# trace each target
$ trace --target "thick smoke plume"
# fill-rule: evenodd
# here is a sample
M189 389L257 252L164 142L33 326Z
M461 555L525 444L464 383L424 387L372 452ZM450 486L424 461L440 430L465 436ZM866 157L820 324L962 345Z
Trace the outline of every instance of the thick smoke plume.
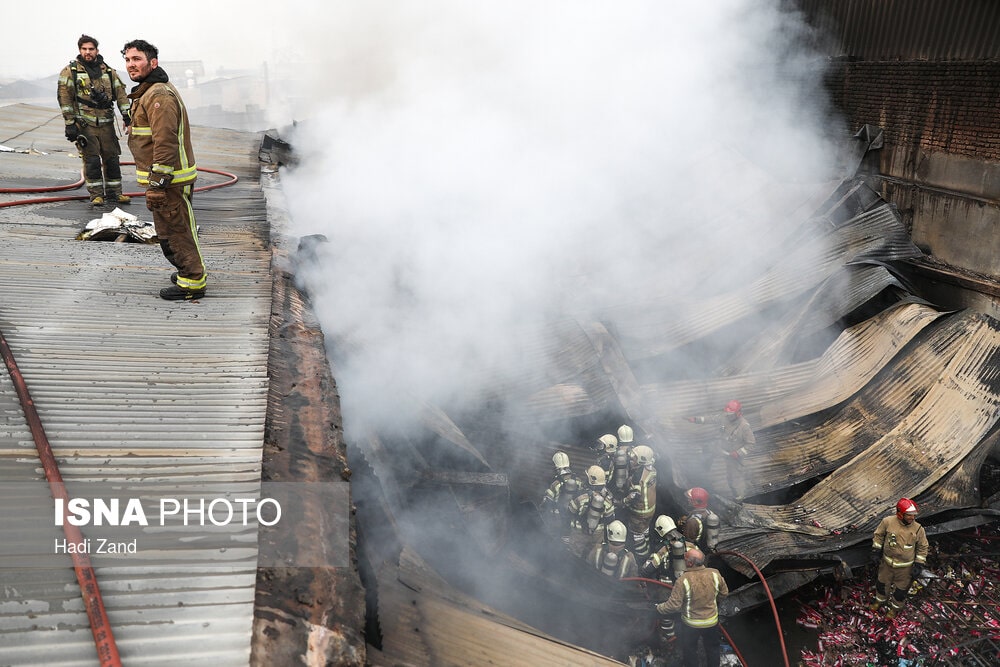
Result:
M303 162L283 177L298 235L324 234L329 240L313 270L303 273L334 351L347 431L363 422L380 425L403 418L397 394L448 405L475 393L520 357L526 329L560 317L586 317L604 307L666 296L685 302L730 288L758 270L753 261L787 236L789 201L769 196L776 181L807 183L830 179L833 154L822 87L823 61L804 47L812 39L799 17L774 2L744 0L704 3L631 2L614 4L576 1L473 3L455 0L413 2L334 3L324 10L331 18L302 37L324 51L313 64L305 120L291 138Z

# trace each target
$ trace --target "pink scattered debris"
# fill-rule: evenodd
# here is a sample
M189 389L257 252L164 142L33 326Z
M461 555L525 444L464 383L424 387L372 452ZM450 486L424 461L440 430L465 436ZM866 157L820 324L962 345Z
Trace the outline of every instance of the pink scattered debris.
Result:
M893 620L886 619L888 604L872 612L874 567L856 573L855 580L842 584L830 583L818 598L802 604L797 624L817 632L817 650L803 650L800 665L804 667L839 667L877 665L912 667L927 664L1000 664L1000 580L995 550L1000 541L997 523L959 541L946 535L932 545L931 567L924 577L913 580L905 606ZM963 662L964 657L982 662Z

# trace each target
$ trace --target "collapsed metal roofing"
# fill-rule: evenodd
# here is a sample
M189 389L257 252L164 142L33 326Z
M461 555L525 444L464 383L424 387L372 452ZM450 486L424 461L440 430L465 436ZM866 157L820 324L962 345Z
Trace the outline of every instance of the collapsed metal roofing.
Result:
M978 470L995 444L1000 408L1000 322L980 312L945 312L913 293L899 264L923 254L911 241L897 213L860 179L850 177L831 187L822 186L810 199L813 207L789 211L799 219L798 229L764 261L758 278L707 301L679 308L669 298L610 308L593 320L564 320L548 326L526 347L520 368L509 369L512 380L497 388L507 403L503 432L493 428L486 396L482 414L449 413L447 406L424 406L424 432L386 442L374 432L358 448L380 484L382 508L406 545L414 541L406 519L424 506L454 505L444 533L463 532L492 558L490 568L533 572L522 551L524 541L546 540L511 524L519 519L503 515L501 497L539 499L551 476L550 456L558 449L568 453L576 471L585 469L595 457L589 443L624 420L636 425L636 440L655 448L665 506L679 507L683 490L696 484L708 487L724 520L720 549L743 553L762 567L781 559L842 559L854 546L866 550L875 526L901 496L916 497L929 532L988 520L997 514L997 498L980 497ZM730 502L722 461L715 461L707 476L687 464L699 460L712 434L683 418L716 410L737 397L757 435L758 451L746 462L752 489L744 504ZM670 362L733 327L752 332L704 377L672 376ZM770 588L779 595L817 575L798 572L776 574ZM431 475L430 451L448 450L451 476ZM853 160L879 144L868 131L855 136ZM728 603L729 610L762 601L750 590ZM407 604L379 609L384 624ZM741 559L726 560L735 570L753 576ZM579 590L565 589L565 606L573 607ZM401 659L405 652L390 644L386 657ZM500 650L488 656L498 664L507 664ZM435 529L422 519L418 535ZM507 438L520 440L515 455ZM526 589L541 585L528 576ZM444 558L460 558L457 547Z

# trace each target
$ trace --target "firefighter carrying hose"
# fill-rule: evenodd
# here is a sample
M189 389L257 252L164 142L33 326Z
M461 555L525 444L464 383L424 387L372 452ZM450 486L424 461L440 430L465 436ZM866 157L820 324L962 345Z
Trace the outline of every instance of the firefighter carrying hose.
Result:
M130 124L130 103L125 86L114 69L106 65L98 50L98 40L82 34L78 41L79 56L60 71L58 82L57 95L64 121L66 140L76 143L83 161L85 182L93 208L103 206L105 201L115 204L129 204L130 198L123 194L120 161L121 148L115 127L115 105L120 111L126 133Z
M918 509L916 503L907 498L901 498L896 505L896 514L882 519L874 534L871 553L872 561L879 563L876 585L875 600L869 608L874 612L888 600L890 607L886 615L886 619L893 619L902 608L912 580L912 571L915 564L922 568L926 562L929 546L924 528L916 520Z

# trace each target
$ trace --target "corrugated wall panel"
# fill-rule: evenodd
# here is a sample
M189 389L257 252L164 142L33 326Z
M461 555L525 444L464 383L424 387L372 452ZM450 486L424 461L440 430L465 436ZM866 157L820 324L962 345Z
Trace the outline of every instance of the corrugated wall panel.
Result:
M830 56L869 60L968 60L995 59L1000 57L1000 42L996 37L1000 32L1000 4L988 0L858 0L791 0L790 5L799 8L815 28L833 39L820 42L831 46Z

